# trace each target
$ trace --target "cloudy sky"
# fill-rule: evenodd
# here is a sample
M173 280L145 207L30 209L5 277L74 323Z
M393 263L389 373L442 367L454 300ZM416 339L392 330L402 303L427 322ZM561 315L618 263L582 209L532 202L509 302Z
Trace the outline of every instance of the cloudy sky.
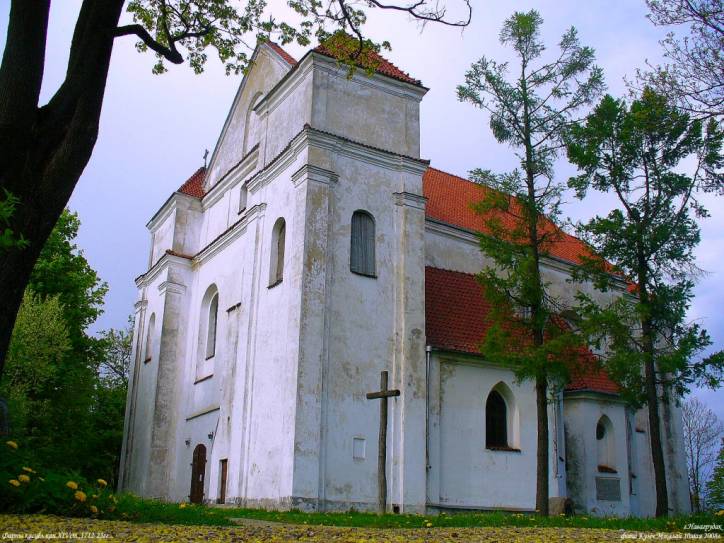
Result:
M93 267L110 286L105 312L97 328L124 327L137 293L132 279L146 270L149 241L145 223L179 185L203 163L204 149L212 150L242 76L225 76L218 62L212 58L205 73L197 77L187 66L173 66L162 76L151 75L152 57L135 52L133 38L122 38L115 44L100 129L100 135L92 158L73 195L69 206L80 214L82 226L78 242ZM473 22L465 31L431 24L422 30L404 16L391 13L372 14L366 31L376 40L390 40L393 50L385 56L431 89L421 104L422 155L438 168L463 176L472 168L481 167L499 172L516 166L510 150L494 141L483 113L455 100L455 87L462 82L467 67L483 55L504 60L508 54L497 41L502 22L514 10L538 9L544 18L543 38L551 50L568 26L577 27L582 43L594 47L598 64L603 67L610 93L624 93L623 76L634 74L636 68L661 57L658 42L666 31L649 24L643 0L567 0L502 2L490 0L478 0L474 2ZM724 287L724 216L719 202L709 198L712 217L702 224L702 242L697 252L698 265L707 272L697 285L697 296L690 315L710 331L717 349L724 349ZM48 100L62 80L80 0L55 0L52 5L42 100ZM606 199L593 197L581 203L570 198L563 213L577 220L608 211ZM700 390L696 393L724 419L724 394ZM0 0L0 41L6 34L10 0ZM563 180L574 171L563 162L556 171ZM288 46L288 51L298 59L305 53L300 47Z

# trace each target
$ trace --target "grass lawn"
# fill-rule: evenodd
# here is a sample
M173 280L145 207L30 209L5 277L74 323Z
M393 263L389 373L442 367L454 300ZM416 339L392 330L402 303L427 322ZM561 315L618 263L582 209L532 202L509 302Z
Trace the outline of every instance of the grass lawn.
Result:
M228 507L214 507L185 504L171 504L125 496L120 498L119 510L125 513L124 519L134 522L175 524L228 526L233 525L232 518L245 518L289 524L350 527L389 528L420 528L513 527L574 528L599 528L613 530L642 531L682 531L687 524L724 525L724 516L710 514L654 519L624 518L602 518L579 515L571 517L541 517L536 515L495 512L445 514L424 516L420 515L394 514L379 515L372 513L349 512L343 513L305 513L297 511L282 512Z

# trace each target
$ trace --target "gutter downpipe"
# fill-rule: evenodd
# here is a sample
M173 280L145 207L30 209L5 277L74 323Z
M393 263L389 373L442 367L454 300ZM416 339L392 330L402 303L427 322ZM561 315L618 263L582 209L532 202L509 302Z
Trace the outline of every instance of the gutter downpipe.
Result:
M431 467L429 457L430 430L429 426L430 410L430 371L432 347L431 345L426 345L426 360L425 373L426 387L425 410L425 450L426 486L426 505L430 503L429 494L429 475Z

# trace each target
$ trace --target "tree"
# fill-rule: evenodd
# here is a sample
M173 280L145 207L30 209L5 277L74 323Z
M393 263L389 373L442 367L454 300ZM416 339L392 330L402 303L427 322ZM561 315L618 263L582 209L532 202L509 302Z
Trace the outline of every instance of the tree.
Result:
M663 95L675 97L680 108L694 117L721 117L724 113L724 61L721 56L724 49L724 11L721 0L646 0L650 13L647 17L657 26L676 26L679 30L684 26L688 27L690 33L682 38L671 31L661 43L667 63L638 73L639 79Z
M719 510L724 509L724 439L723 437L720 447L717 460L711 478L707 484L707 502L710 510Z
M104 353L105 355L100 365L99 372L99 376L105 381L119 385L126 386L129 377L131 358L133 330L133 317L129 315L128 322L126 329L110 329L101 333L101 338L105 345Z
M604 217L596 216L577 230L600 257L613 264L619 275L630 279L633 296L619 298L608 306L599 306L591 297L579 296L583 318L582 328L592 342L608 350L602 361L609 372L623 387L623 393L634 405L647 404L657 499L656 516L668 515L668 502L658 402L668 400L671 393L681 397L692 383L718 386L724 362L720 354L698 361L695 356L712 341L699 324L686 322L686 312L690 305L696 270L693 251L700 239L697 220L706 217L707 212L697 199L698 191L715 189L720 182L722 132L714 120L709 120L705 130L701 120L692 121L666 98L647 88L630 106L610 96L604 97L583 125L571 127L568 158L582 173L568 181L580 199L590 190L614 194L619 205ZM608 290L614 277L601 258L589 260L578 278L593 279L598 289ZM691 174L680 173L679 168L684 160L694 160Z
M24 296L13 333L8 354L7 368L0 382L0 395L8 400L11 427L16 434L29 435L28 429L36 427L39 421L47 412L47 399L62 378L60 370L62 362L71 349L66 323L63 318L62 307L57 297L43 298L29 291Z
M682 403L682 411L684 442L688 468L689 482L692 507L695 512L700 512L706 508L705 491L705 486L709 478L711 470L717 459L718 447L724 433L724 425L712 411L695 397Z
M127 382L123 367L130 355L130 332L110 330L97 339L89 335L87 329L102 312L103 299L107 288L86 260L74 241L80 224L76 214L65 210L44 246L32 274L10 344L7 369L0 381L0 392L8 396L14 436L31 448L37 464L55 469L75 470L93 478L101 476L110 481L115 480L120 453Z
M359 46L348 59L351 63L365 47L380 47L364 38L361 30L366 13L352 0L339 0L325 4L312 0L290 0L288 4L303 21L296 27L266 15L266 0L242 0L238 8L229 0L128 0L127 9L135 22L118 26L125 0L84 0L75 26L65 79L46 105L38 105L43 76L50 0L12 0L6 42L0 69L0 181L0 187L18 199L17 207L10 217L7 229L28 241L28 247L10 247L0 261L0 374L2 370L16 314L31 273L46 239L50 235L91 155L96 141L112 50L116 39L131 36L137 38L139 51L151 51L156 55L155 73L164 72L166 62L177 64L187 61L198 74L203 70L209 49L215 50L228 73L238 73L249 66L245 39L249 36L262 39L277 35L283 44L295 40L304 46L314 34L321 39L329 35L324 25L347 29L357 36ZM421 22L438 22L455 26L467 26L471 12L469 0L462 0L466 16L460 20L448 19L445 8L425 0L407 4L390 4L372 0L364 3L367 9L400 11Z
M519 377L535 379L537 414L537 452L536 511L548 515L548 388L550 379L565 374L564 354L572 345L570 335L562 333L555 317L560 309L541 273L541 263L561 233L552 223L559 214L562 186L553 180L553 163L563 146L561 137L576 111L592 101L603 89L602 71L594 65L594 53L591 48L580 46L576 29L570 28L561 38L559 54L547 63L541 60L545 48L540 39L541 17L535 10L525 13L517 12L505 21L500 37L500 43L512 47L519 61L517 72L508 80L508 65L483 57L471 67L458 91L459 100L469 102L490 113L490 127L496 139L513 147L521 168L509 173L497 175L485 170L471 171L472 178L491 187L485 200L478 205L478 210L485 218L487 233L479 238L481 250L492 262L478 276L493 307L500 308L493 316L495 323L487 334L483 351L488 356L506 360L515 367ZM524 328L530 341L526 347L504 340L508 329L504 322L512 317Z

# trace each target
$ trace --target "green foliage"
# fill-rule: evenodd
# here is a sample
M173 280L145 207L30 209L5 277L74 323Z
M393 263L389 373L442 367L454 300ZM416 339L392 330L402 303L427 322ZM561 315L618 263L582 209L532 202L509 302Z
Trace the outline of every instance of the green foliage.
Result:
M709 508L715 511L724 510L724 439L719 450L718 458L711 477L706 486L706 500Z
M228 74L246 71L252 63L248 54L256 42L275 39L284 44L295 42L303 46L309 45L313 36L323 43L344 34L355 46L344 50L344 56L340 54L338 58L352 69L365 57L367 51L378 51L382 47L390 48L388 42L376 43L363 36L362 29L367 20L366 9L378 8L404 12L413 18L426 22L439 22L447 25L463 27L469 25L472 9L468 0L462 2L468 15L467 20L454 21L447 19L445 7L439 4L428 5L428 0L422 0L409 6L390 6L377 3L358 4L347 0L325 4L315 0L290 0L286 2L299 24L291 24L267 14L267 0L246 0L238 4L225 0L130 0L127 8L135 24L116 28L116 36L135 35L141 40L135 46L140 52L153 51L157 61L152 70L156 75L166 71L166 62L181 64L185 59L196 73L202 73L207 61L209 49L214 49Z
M77 473L65 471L36 469L34 462L34 455L28 453L23 443L10 440L0 444L0 511L18 513L29 513L48 512L54 514L68 516L101 516L115 512L117 500L113 495L105 480L99 479L91 483Z
M28 290L25 294L16 322L7 357L5 370L0 386L0 397L6 398L8 402L11 428L35 428L40 427L50 407L50 399L61 384L63 377L61 372L62 362L71 349L66 323L63 319L62 309L57 297L43 299Z
M9 348L5 371L0 382L0 395L8 399L12 436L25 444L36 468L80 473L88 477L102 477L111 482L115 481L119 462L127 386L127 367L130 354L130 331L108 331L99 338L88 335L87 329L101 313L103 300L107 288L76 246L75 239L80 223L76 215L65 210L42 250L20 310Z
M490 127L496 139L512 147L521 167L505 174L495 174L486 170L474 170L470 175L475 181L489 187L476 209L483 216L486 232L480 238L481 250L493 261L478 276L494 309L493 324L485 339L483 351L487 356L513 364L521 378L546 376L562 382L566 379L568 360L574 352L576 338L562 327L556 315L562 311L561 302L552 296L548 285L541 276L540 263L560 238L561 232L554 224L558 216L563 186L554 181L553 163L560 152L564 130L573 120L572 115L598 95L603 87L602 71L594 63L594 51L580 44L576 30L572 27L564 34L559 44L560 53L551 60L544 60L545 47L540 38L542 19L539 13L533 10L526 13L517 12L505 21L500 37L501 43L512 48L519 61L516 69L483 56L466 74L465 84L458 87L458 97L490 113ZM522 327L529 341L512 341L509 335ZM511 319L519 326L509 326Z
M6 251L12 248L22 248L28 246L28 241L24 239L21 232L19 237L9 228L10 220L16 209L19 203L19 199L3 188L4 198L0 198L0 251Z
M630 280L636 297L601 306L588 297L580 296L580 308L585 320L581 324L590 340L608 350L605 362L611 375L624 386L627 397L637 406L644 402L644 379L640 372L648 356L655 359L658 370L656 380L682 396L692 384L717 386L722 377L722 356L716 355L696 361L696 354L712 343L708 335L697 323L686 323L686 313L691 303L694 280L698 272L694 263L694 250L701 239L697 220L709 215L697 198L700 191L721 190L722 144L724 134L713 119L704 126L700 120L692 121L666 98L647 88L629 107L624 101L606 95L583 125L571 127L567 156L583 173L570 179L569 184L581 199L591 190L616 194L620 205L605 216L597 216L578 228L579 235L589 243L600 257L613 264L614 269L607 267L602 260L591 260L577 272L576 279L592 279L599 289L606 290L621 284L623 278ZM681 164L690 158L695 160L691 174L681 173Z
M98 341L84 332L101 315L105 295L108 290L107 284L99 278L75 243L80 225L80 221L76 213L64 210L43 248L30 278L29 288L41 296L58 296L63 309L64 318L68 326L68 330L75 354L87 356L97 360L102 352L98 345Z

